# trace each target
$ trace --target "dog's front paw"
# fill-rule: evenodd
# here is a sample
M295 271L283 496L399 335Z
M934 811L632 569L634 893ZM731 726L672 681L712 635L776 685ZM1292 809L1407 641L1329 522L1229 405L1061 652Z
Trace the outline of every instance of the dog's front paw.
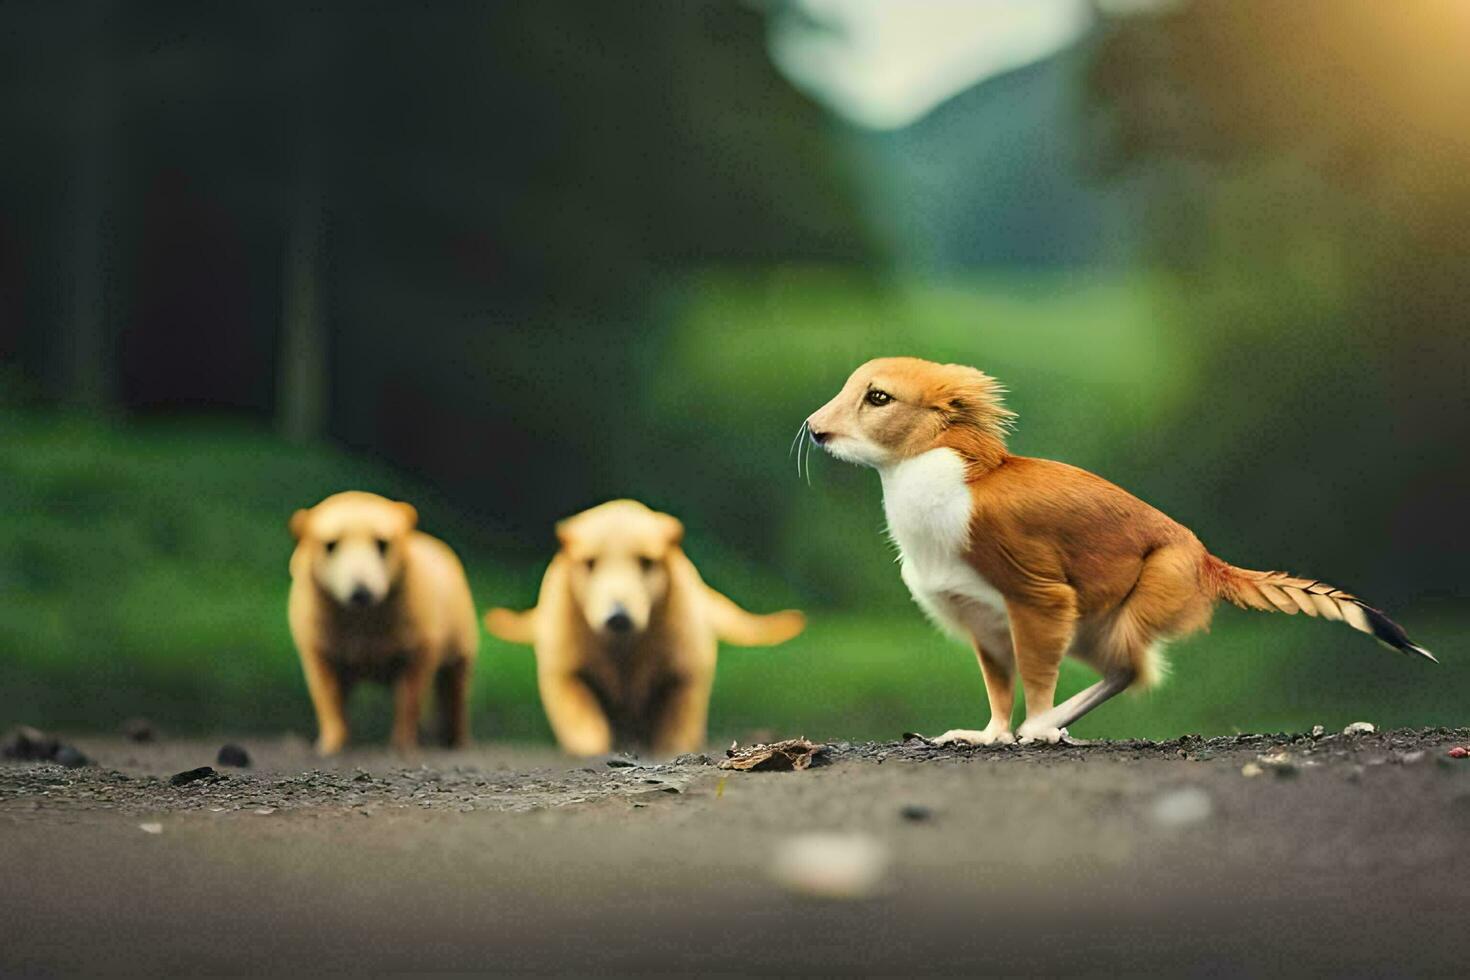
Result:
M932 745L943 746L959 744L973 746L990 746L996 744L1008 744L1014 741L1015 737L1009 730L989 727L983 730L950 730L935 738L926 740Z
M1037 743L1056 744L1064 740L1068 734L1065 728L1038 726L1029 726L1024 722L1018 730L1019 742L1024 745Z
M347 734L345 730L330 729L322 731L316 743L316 750L319 755L325 757L332 756L340 753L345 746L347 739Z

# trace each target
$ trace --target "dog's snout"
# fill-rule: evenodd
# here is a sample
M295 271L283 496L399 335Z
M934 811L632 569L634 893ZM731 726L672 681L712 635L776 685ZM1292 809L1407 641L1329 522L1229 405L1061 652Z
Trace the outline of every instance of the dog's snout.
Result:
M605 624L608 630L614 633L622 634L630 631L633 625L633 621L627 610L622 605L617 605L606 619Z
M349 602L356 607L365 607L371 604L373 600L373 596L370 590L364 586L359 585L353 589L349 597Z
M816 445L823 445L830 437L831 433L813 428L809 427L808 431L811 439Z

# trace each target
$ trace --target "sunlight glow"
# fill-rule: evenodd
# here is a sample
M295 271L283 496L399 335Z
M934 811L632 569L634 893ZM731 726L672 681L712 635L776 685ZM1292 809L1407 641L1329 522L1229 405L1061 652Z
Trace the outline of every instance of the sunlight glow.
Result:
M900 129L916 121L953 96L986 79L1041 60L1077 40L1092 22L1091 5L1081 0L929 0L785 0L768 7L768 46L774 64L793 84L848 121L870 129Z

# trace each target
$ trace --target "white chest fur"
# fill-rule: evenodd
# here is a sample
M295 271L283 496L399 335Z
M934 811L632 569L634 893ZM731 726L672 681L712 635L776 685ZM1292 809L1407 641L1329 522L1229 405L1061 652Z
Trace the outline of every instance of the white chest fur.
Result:
M965 479L965 461L950 449L935 449L880 470L889 533L900 551L902 577L918 604L943 628L966 640L972 632L1001 635L1009 646L1003 595L971 567L965 556L971 540L972 495Z

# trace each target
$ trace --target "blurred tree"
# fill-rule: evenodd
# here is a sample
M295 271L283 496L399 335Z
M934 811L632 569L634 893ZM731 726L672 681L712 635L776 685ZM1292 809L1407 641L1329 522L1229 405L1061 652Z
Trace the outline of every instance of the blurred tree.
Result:
M1109 22L1090 75L1101 173L1148 172L1161 181L1148 213L1154 262L1175 271L1180 287L1173 313L1192 334L1201 372L1194 404L1169 444L1191 444L1202 480L1219 493L1221 522L1254 524L1260 541L1319 542L1317 562L1349 561L1353 552L1378 554L1382 569L1412 572L1382 583L1386 603L1402 591L1466 580L1462 562L1448 550L1425 549L1426 542L1470 534L1470 516L1461 504L1470 482L1464 459L1445 460L1445 447L1470 441L1466 373L1470 360L1470 282L1462 273L1470 259L1470 77L1470 7L1440 0L1385 5L1366 0L1321 0L1284 4L1263 0L1199 0ZM1259 472L1276 474L1272 487L1258 485Z
M65 280L66 307L59 320L60 344L64 364L63 389L67 401L77 407L96 411L108 406L112 396L110 323L107 316L109 271L112 261L110 237L115 209L110 198L115 189L116 77L109 22L116 10L115 0L88 0L76 14L76 41L70 54L75 60L75 87L67 116L70 154L69 207L70 248Z
M289 125L291 182L286 203L286 229L282 276L284 292L277 383L277 426L287 439L300 443L312 442L324 436L328 403L327 330L320 296L326 216L323 182L323 153L321 87L332 66L331 50L325 42L318 12L300 7L289 14L285 56L288 84L295 92Z
M873 253L816 109L784 83L766 61L759 13L723 0L661 5L448 2L202 3L183 0L116 6L85 49L76 17L92 0L5 5L0 103L23 153L4 161L3 215L11 236L45 245L12 289L22 296L21 360L55 400L69 390L110 387L130 411L238 411L269 419L294 439L323 434L423 474L496 523L543 528L552 517L622 491L646 468L641 399L652 341L668 328L665 289L707 262L862 261ZM74 73L38 55L43 50L68 52L68 65L106 72L115 145L109 154L73 154L51 110L72 105ZM75 183L44 162L59 156L97 168L115 205L106 240L91 250L84 236L55 237L56 202ZM115 272L103 304L48 269L96 270L102 262ZM94 380L75 385L63 362L86 368ZM58 334L57 324L78 325L84 344ZM505 479L506 460L517 460L518 479Z

